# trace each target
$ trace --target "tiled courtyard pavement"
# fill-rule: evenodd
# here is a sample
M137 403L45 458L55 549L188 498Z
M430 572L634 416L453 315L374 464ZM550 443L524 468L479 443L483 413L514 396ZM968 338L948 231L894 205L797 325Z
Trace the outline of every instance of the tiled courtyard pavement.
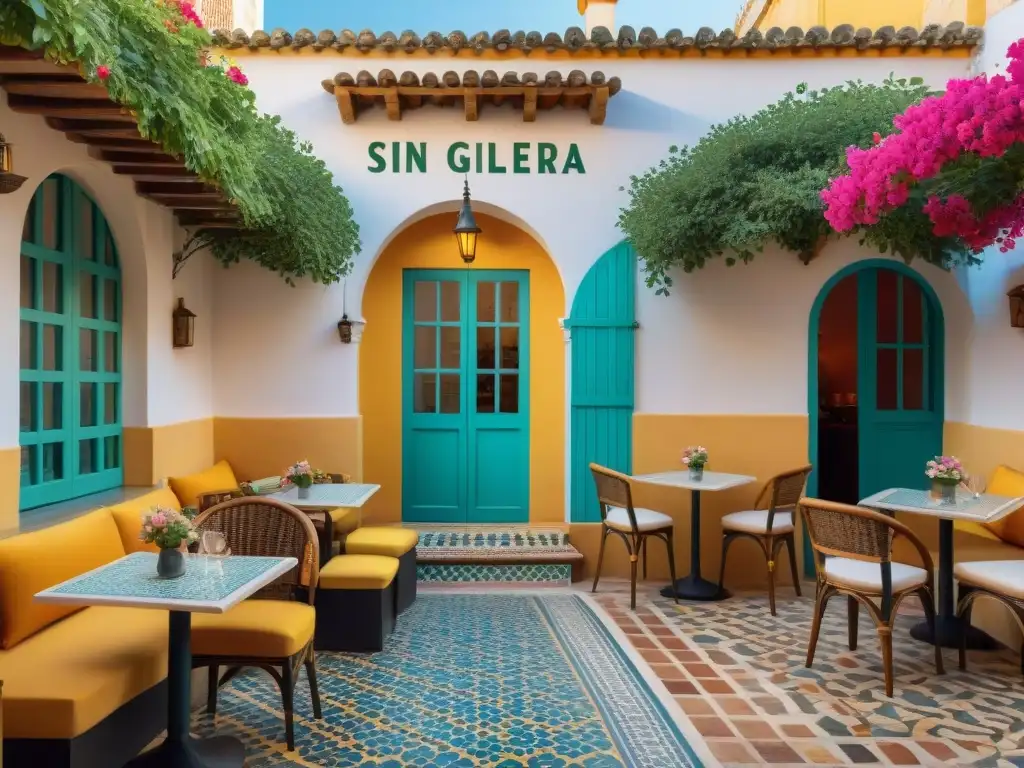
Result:
M603 580L595 597L659 677L723 765L886 765L1024 766L1024 684L1017 655L1009 653L970 653L967 673L959 671L955 651L945 651L946 676L936 676L932 648L911 639L908 630L921 616L904 607L897 622L894 640L895 694L891 701L884 696L880 652L874 628L862 609L858 651L848 651L845 598L833 598L826 615L812 670L804 667L813 601L780 590L777 617L770 616L765 594L736 596L722 603L675 603L658 595L654 584L640 585L636 613L629 610L628 584Z

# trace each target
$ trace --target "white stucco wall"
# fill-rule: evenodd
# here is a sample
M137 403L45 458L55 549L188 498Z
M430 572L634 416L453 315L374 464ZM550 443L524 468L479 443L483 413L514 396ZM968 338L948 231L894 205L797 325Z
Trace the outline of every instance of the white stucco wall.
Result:
M631 174L642 172L666 156L669 145L695 142L713 124L772 102L804 80L816 88L856 78L878 82L889 75L920 76L937 85L969 73L968 59L936 58L743 59L631 60L612 58L599 62L510 61L496 65L500 71L596 70L621 77L624 89L610 101L606 124L592 127L583 111L539 112L536 123L523 124L520 112L483 106L479 122L465 122L458 110L428 106L406 112L400 122L389 122L382 108L364 111L353 125L342 125L335 101L319 84L341 70L354 74L361 68L443 72L495 66L495 62L467 59L353 59L328 52L313 56L262 55L240 58L261 109L281 114L286 124L311 143L345 189L360 224L363 246L347 286L347 314L359 317L362 290L373 263L394 230L422 210L446 202L454 212L463 180L446 166L446 151L451 142L495 142L509 174L469 174L474 202L493 205L529 225L556 263L565 285L567 314L577 287L594 261L621 239L617 219ZM274 275L244 266L215 274L216 306L214 401L217 414L243 416L309 416L358 414L356 347L339 344L334 326L342 313L342 289L304 285L288 290ZM790 296L789 269L802 284L798 300L810 308L818 285L854 255L847 250L804 271L795 257L781 257L792 264L772 276L777 291L764 292L768 255L758 264L719 275L715 268L694 279L694 285L712 283L742 306L730 315L716 306L704 314L716 327L683 345L678 359L667 361L657 351L680 348L680 336L705 296L695 295L682 278L668 299L656 298L641 287L637 385L640 410L690 412L695 408L734 412L806 412L806 391L798 372L767 387L765 397L750 401L748 377L760 375L759 350L748 366L725 352L698 365L684 362L688 344L704 347L711 338L750 346L748 333L765 339L764 328L775 327L774 339L787 347L778 358L806 367L806 314ZM511 174L512 142L554 142L562 157L572 141L578 144L587 174ZM370 173L368 147L372 141L427 141L427 173ZM285 356L259 362L260 387L247 386L253 364L247 344ZM769 325L733 320L738 314L759 312L775 321ZM686 392L675 377L693 370Z
M123 313L122 359L123 371L123 425L138 426L173 423L213 413L209 365L211 348L206 327L206 344L191 357L171 351L170 319L176 287L170 280L173 241L178 231L170 212L136 195L131 177L115 176L108 165L89 157L86 146L68 141L63 134L48 128L42 118L14 113L8 109L5 95L0 95L0 124L8 141L13 145L15 172L29 178L18 192L0 196L0 310L7 333L0 334L0 400L11 405L0 413L0 449L19 445L19 335L20 239L24 217L34 190L50 173L61 172L71 176L95 198L110 225L121 258ZM208 300L208 281L199 280L191 287L197 292L197 305ZM195 310L209 318L208 306Z

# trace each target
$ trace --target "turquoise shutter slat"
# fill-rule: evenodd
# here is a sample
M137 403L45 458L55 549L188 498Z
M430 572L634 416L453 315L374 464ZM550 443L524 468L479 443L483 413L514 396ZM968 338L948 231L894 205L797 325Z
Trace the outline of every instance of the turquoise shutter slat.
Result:
M632 420L634 405L635 350L635 280L636 258L632 247L623 242L607 252L593 265L578 289L568 323L571 334L570 521L575 522L599 522L601 518L589 464L595 462L626 473L632 471Z

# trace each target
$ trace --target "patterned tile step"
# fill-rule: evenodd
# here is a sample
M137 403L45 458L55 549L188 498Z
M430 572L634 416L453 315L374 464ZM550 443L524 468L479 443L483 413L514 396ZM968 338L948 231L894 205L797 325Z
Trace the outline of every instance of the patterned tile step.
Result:
M543 530L532 529L476 528L454 527L419 530L419 544L417 550L417 560L421 563L443 563L482 564L493 563L516 564L539 563L570 563L584 559L582 554L569 543L567 532L555 529Z
M571 584L572 568L567 564L521 564L507 565L485 564L427 564L419 563L417 567L417 578L420 583L556 583L566 585Z

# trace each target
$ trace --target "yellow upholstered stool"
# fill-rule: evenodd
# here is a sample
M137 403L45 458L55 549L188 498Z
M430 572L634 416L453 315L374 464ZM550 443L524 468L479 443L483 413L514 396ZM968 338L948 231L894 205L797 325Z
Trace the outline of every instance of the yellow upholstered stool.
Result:
M330 510L330 514L332 521L332 532L334 540L341 539L356 530L359 526L360 514L360 510L355 508L345 508L343 507Z
M321 570L315 599L316 623L314 644L315 650L364 652L381 651L386 637L393 631L395 623L395 579L399 566L398 560L388 556L343 554L333 557Z
M375 555L392 557L399 561L396 590L396 614L400 614L411 606L415 601L417 592L416 549L418 542L418 533L412 529L397 527L363 527L353 531L345 539L344 548L345 554L358 555Z

